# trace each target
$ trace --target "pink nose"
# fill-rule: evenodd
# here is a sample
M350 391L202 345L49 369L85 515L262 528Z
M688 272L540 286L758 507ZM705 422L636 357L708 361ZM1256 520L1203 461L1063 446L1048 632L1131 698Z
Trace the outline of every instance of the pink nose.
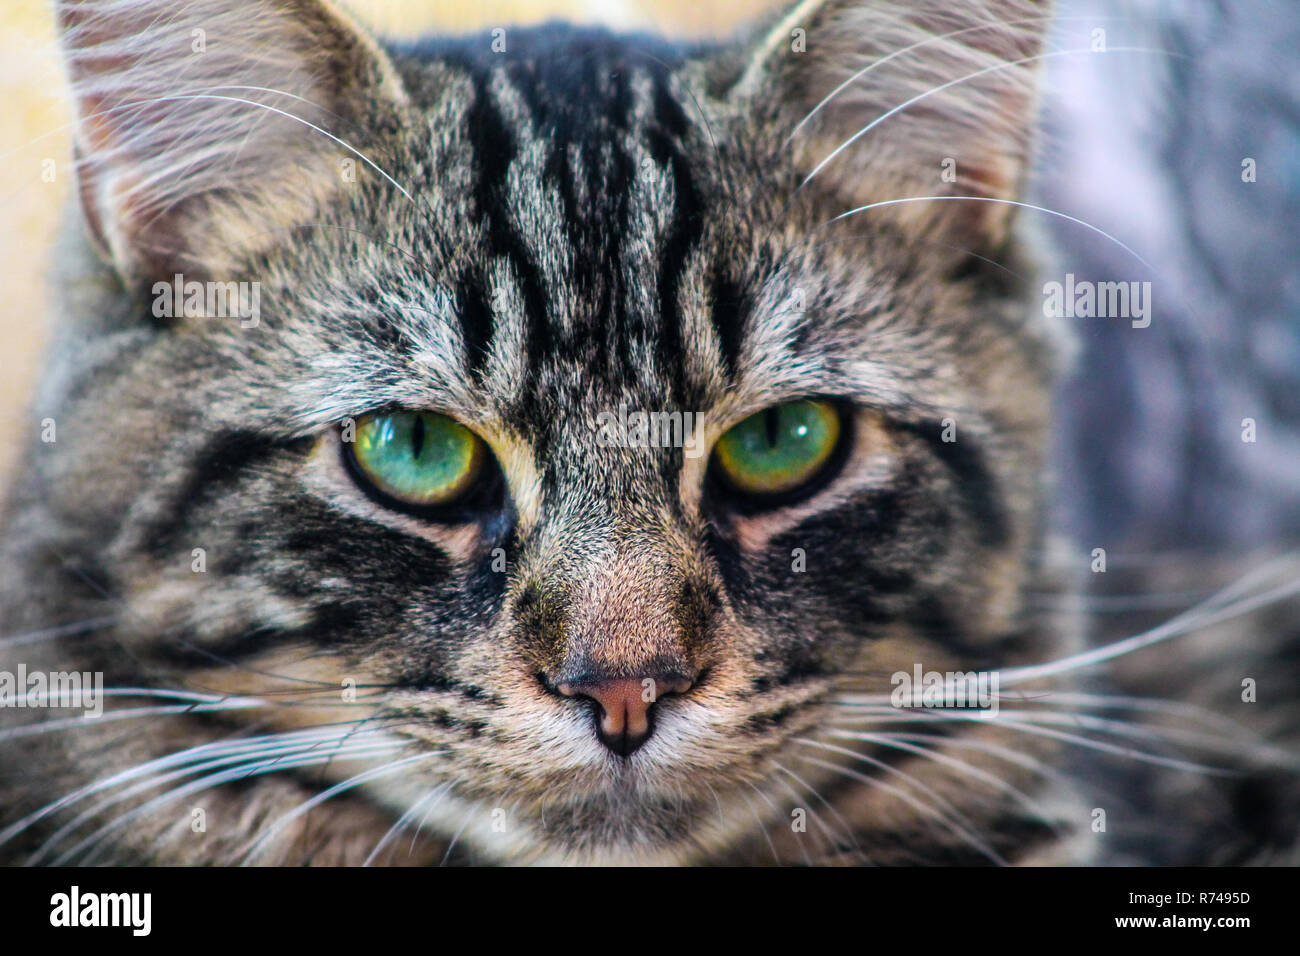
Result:
M598 728L600 738L605 745L621 756L628 756L645 742L651 734L650 710L661 696L685 693L691 686L691 681L678 677L647 678L621 678L589 683L561 683L556 688L563 696L588 698L596 702L600 709Z

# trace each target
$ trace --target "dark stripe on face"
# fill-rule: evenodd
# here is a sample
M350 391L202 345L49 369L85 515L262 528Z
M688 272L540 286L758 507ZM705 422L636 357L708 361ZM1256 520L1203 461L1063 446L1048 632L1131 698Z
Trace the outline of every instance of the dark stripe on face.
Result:
M619 367L613 359L629 353L629 319L622 259L628 227L628 208L635 168L632 158L613 138L592 143L559 138L554 142L546 169L547 181L554 185L564 207L566 236L579 267L569 278L585 304L584 314L575 315L561 345L566 354L585 355L587 370L604 380L619 381ZM580 207L573 186L577 172L568 156L571 147L580 151L584 194L593 198L590 206ZM613 128L622 124L625 118L610 116L605 118Z
M959 613L947 605L951 595L942 588L920 593L908 620L908 627L922 638L941 646L962 661L962 670L989 670L1005 665L1008 649L1004 639L992 643L979 641L964 625Z
M358 624L362 616L356 607L335 602L312 609L310 623L300 627L265 625L246 628L214 638L202 637L183 633L168 633L146 650L150 662L188 668L224 664L233 665L251 674L268 673L244 664L251 659L291 647L304 647L304 659L314 652L310 648L328 648L333 652L355 651L360 643L357 638ZM337 685L331 683L323 688L327 692L335 692ZM303 681L303 689L310 689L313 682Z
M606 352L614 345L620 354L630 354L627 339L630 320L621 260L624 248L623 240L628 228L628 208L635 165L631 157L613 141L609 145L608 167L602 171L606 179L607 194L615 198L614 206L608 212L609 219L605 226L605 262L604 300L601 313L610 316L612 327L623 340L612 342L608 339L595 344L590 354ZM612 369L615 364L604 359L607 369ZM591 188L600 189L594 182ZM593 159L593 175L596 169Z
M564 215L564 220L570 242L576 245L580 238L578 227L582 216L573 187L574 173L568 151L569 142L562 140L557 140L548 155L542 174L545 181L553 185L560 197ZM588 169L588 177L593 176L592 172Z
M689 124L681 105L672 94L665 79L657 78L654 86L653 103L656 126L648 135L650 150L655 161L670 168L676 191L676 204L668 238L662 254L658 287L661 315L661 332L658 345L659 359L662 368L674 368L679 364L682 353L681 320L678 295L681 278L689 255L701 239L703 228L701 197L688 161L679 142L689 131ZM680 406L685 402L683 384L679 376L673 376L674 401Z
M718 340L722 367L728 378L734 381L738 368L747 312L750 306L741 286L720 270L714 273L711 285L711 305L709 314Z
M311 438L288 442L278 442L250 432L232 431L214 435L189 465L190 477L171 499L171 505L157 520L146 527L143 533L144 547L151 556L161 559L172 555L181 547L180 536L187 531L189 517L212 498L224 486L233 483L252 465L266 460L279 450L309 447Z
M1010 538L1010 523L999 498L996 483L979 447L966 436L950 442L942 440L943 428L941 422L904 423L903 428L925 441L935 455L952 472L968 513L977 521L980 530L979 543L994 548L1006 546Z
M467 367L476 380L480 379L488 357L493 328L493 315L486 297L487 285L486 277L480 275L476 281L462 281L457 289L456 297L464 347L464 359Z
M534 367L551 348L551 340L542 275L520 236L510 225L507 180L510 164L517 151L517 142L506 122L492 103L487 77L481 75L474 77L475 97L465 119L474 150L479 175L475 187L475 201L484 221L491 256L508 258L518 278L527 314L528 334L527 354ZM467 341L477 333L465 330Z

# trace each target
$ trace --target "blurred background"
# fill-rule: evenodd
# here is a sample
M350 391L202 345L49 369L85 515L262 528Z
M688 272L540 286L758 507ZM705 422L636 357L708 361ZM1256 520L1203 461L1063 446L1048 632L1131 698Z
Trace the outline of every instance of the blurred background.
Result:
M1153 284L1153 322L1146 330L1098 319L1074 323L1083 345L1079 362L1058 396L1061 452L1058 472L1074 510L1064 523L1086 541L1106 541L1139 553L1176 550L1229 554L1300 546L1300 4L1289 0L1062 0L1056 38L1064 49L1087 48L1091 30L1105 28L1108 46L1150 51L1063 57L1051 62L1038 190L1042 203L1085 220L1121 239L1154 267L1148 270L1112 242L1058 220L1052 224L1059 252L1054 271L1098 280L1149 279ZM1254 423L1254 441L1245 441L1247 419Z
M1043 135L1032 201L1093 224L1133 248L1152 268L1088 229L1039 212L1023 212L1054 241L1057 252L1043 278L1153 282L1153 322L1148 329L1110 320L1075 321L1081 347L1074 371L1061 387L1057 469L1067 491L1060 520L1080 541L1102 541L1134 551L1205 549L1214 552L1300 542L1300 3L1295 0L1060 0L1049 51L1074 51L1044 59ZM31 431L24 405L40 365L50 241L70 189L68 113L49 0L5 0L0 11L0 266L4 311L0 326L0 486ZM775 5L771 0L345 0L344 5L381 34L404 36L434 30L459 31L559 17L690 37L730 35ZM1241 441L1246 418L1256 422L1255 442ZM1253 182L1242 178L1247 159L1254 170ZM1096 50L1099 28L1107 53Z

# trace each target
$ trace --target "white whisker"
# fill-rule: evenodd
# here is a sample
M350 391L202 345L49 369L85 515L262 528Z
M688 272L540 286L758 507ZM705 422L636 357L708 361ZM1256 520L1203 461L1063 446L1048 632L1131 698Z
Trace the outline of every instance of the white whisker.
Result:
M241 764L216 774L212 774L170 791L139 806L102 827L54 860L53 865L62 865L96 843L103 840L116 830L166 804L198 792L202 792L232 781L279 771L327 763L346 758L332 751L291 758L279 757L261 763ZM381 743L347 749L346 759L369 759L390 752L398 745ZM89 865L89 858L83 862Z
M259 855L280 832L294 820L331 798L364 783L390 775L405 767L443 755L447 751L437 750L402 758L359 773L326 789L278 819L255 841L245 855L245 865Z
M740 791L741 796L755 821L756 825L768 846L776 866L782 866L782 859L761 816L755 809L748 796ZM749 784L751 788L758 792L754 784Z
M287 746L300 745L339 738L338 730L324 731L314 730L285 734L275 734L202 744L127 769L93 782L58 799L0 831L0 845L48 815L88 797L149 773L174 767L222 754L252 753L280 742Z
M162 102L196 100L217 100L243 104L263 109L299 123L318 133L347 150L378 173L411 202L416 202L415 197L390 175L367 156L345 141L326 130L304 119L286 111L264 103L237 97L202 93L161 96L116 106L104 112L114 112Z
M829 801L814 787L794 772L778 764L773 764L777 770L790 776L809 793L819 801L836 820L842 829L842 836L846 845L852 845L858 853L862 852L851 826ZM824 830L826 825L822 824Z
M1055 20L1084 19L1073 17L1033 17L1007 21L993 21L939 35L930 36L895 50L857 71L841 83L813 107L790 132L782 146L787 146L804 126L814 118L816 114L840 94L867 74L900 56L933 43L951 39L965 34L1033 23L1050 22Z
M1082 226L1102 236L1115 244L1153 271L1156 269L1134 250L1116 237L1096 226L1079 218L1071 216L1043 206L1025 202L986 196L969 196L936 195L906 197L869 203L849 210L833 218L830 222L836 222L851 216L874 209L916 202L939 201L960 201L983 202L1007 205L1042 212Z
M251 698L232 698L212 703L188 704L165 706L128 708L106 712L97 717L80 717L58 718L0 730L0 741L70 729L90 729L106 723L152 716L179 715L257 708L267 706L266 702Z
M0 648L19 646L58 638L85 634L117 622L117 616L106 616L64 625L57 626L0 639Z
M939 750L921 746L888 734L876 734L833 730L828 732L829 736L858 740L914 754L951 768L966 776L979 781L994 789L1009 795L1042 822L1054 829L1056 825L1044 808L1021 790L992 774L967 762L943 753Z
M1241 615L1300 593L1300 580L1295 580L1250 598L1242 598L1216 611L1206 613L1205 608L1214 606L1243 585L1240 581L1199 605L1153 628L1123 640L1042 665L1014 668L1001 672L1000 684L1008 686L1076 670L1120 657L1180 635ZM1274 570L1279 566L1296 563L1293 555L1271 563L1265 570Z
M108 799L100 801L78 814L71 820L56 830L36 852L29 862L36 863L68 834L107 809L126 801L136 795L189 776L232 765L245 766L254 761L260 761L258 765L268 770L275 769L276 760L286 761L308 754L321 753L317 749L322 742L296 741L279 746L265 746L250 750L246 748L168 773L151 776L126 788ZM347 735L336 735L324 742L337 742L336 747L324 753L341 757L368 752L376 743L363 741L347 743ZM383 746L394 746L390 741L382 741Z
M893 776L898 777L930 798L934 804L928 804L918 799L913 794L891 787L879 778L862 775L863 779L891 790L919 811L924 808L956 833L961 836L982 854L998 865L1004 865L1005 861L967 826L971 822L950 801L911 775L878 759L849 748L807 738L794 738L796 742L848 756Z
M970 845L996 865L1005 865L1005 861L982 841L932 806L917 798L912 794L883 780L828 761L799 754L800 760L832 771L885 792L905 803L924 816L938 823ZM851 756L858 757L862 756L846 748L837 748L826 744L828 749L841 750Z
M1012 61L1001 62L970 73L934 87L903 102L887 111L851 136L816 165L796 189L796 193L805 186L826 166L857 140L888 119L920 101L945 90L978 77L1044 60L1062 56L1084 54L1095 55L1095 51L1089 48L1076 49L1043 53ZM1165 50L1137 47L1109 47L1107 52L1145 53L1187 58L1182 54Z

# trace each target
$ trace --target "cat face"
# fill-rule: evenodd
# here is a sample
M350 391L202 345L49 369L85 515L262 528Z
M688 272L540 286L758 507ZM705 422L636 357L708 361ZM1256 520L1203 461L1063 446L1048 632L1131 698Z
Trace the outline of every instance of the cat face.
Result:
M987 28L939 3L808 3L740 49L687 51L560 27L444 42L380 49L325 6L206 0L155 22L157 4L109 0L61 9L80 125L81 192L89 234L108 265L69 308L84 341L62 355L58 451L45 462L40 506L57 547L94 571L71 601L120 609L112 637L80 643L76 653L111 684L163 686L251 701L246 713L180 717L153 740L156 756L245 729L372 742L359 760L368 801L396 820L402 813L492 859L675 862L772 852L788 858L902 854L927 815L888 789L897 764L986 825L1012 812L1001 800L971 798L936 762L875 746L846 728L854 703L889 694L895 672L987 670L1045 658L1064 638L1024 609L1026 591L1046 588L1039 499L1053 349L1024 302L1024 264L1009 235L1009 206L1026 163L1032 67L1012 66L932 94L939 83L1035 52L1038 4L999 2L1006 25ZM1027 842L1007 825L974 850L958 831L934 855L992 855ZM786 834L791 809L820 800L836 815L808 842ZM245 308L218 314L208 290L233 281ZM987 731L973 720L940 732L976 743ZM924 93L916 108L855 134L892 108ZM185 54L193 27L206 29L206 51ZM329 779L352 781L359 767L340 760ZM201 315L172 308L199 288Z

